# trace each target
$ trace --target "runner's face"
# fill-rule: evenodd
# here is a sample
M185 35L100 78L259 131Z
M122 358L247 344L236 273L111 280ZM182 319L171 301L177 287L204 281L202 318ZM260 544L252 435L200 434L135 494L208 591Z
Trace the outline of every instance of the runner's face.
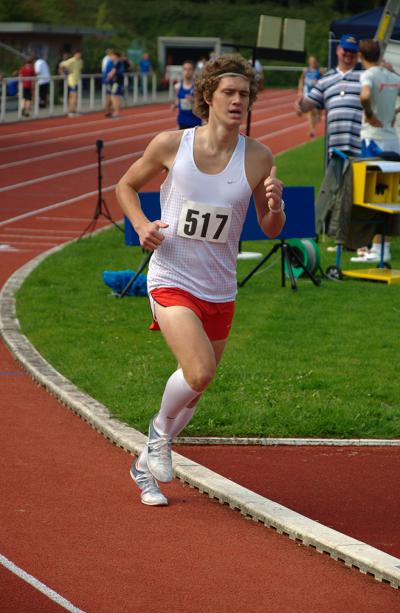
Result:
M223 121L228 120L229 124L238 125L243 121L249 107L249 94L250 86L247 78L226 76L220 79L218 86L213 94L210 106L210 113L213 112L217 117Z
M194 69L192 64L183 64L182 69L183 78L189 80L190 80L194 77L193 76Z

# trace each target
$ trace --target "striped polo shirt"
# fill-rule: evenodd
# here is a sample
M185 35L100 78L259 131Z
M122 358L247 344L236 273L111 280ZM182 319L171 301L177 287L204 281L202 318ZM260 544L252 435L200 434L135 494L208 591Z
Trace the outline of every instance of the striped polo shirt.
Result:
M361 150L360 133L362 118L362 107L360 101L360 76L362 71L354 69L344 73L337 68L328 71L316 84L306 96L316 104L317 108L326 109L329 154L334 147L351 155L359 155Z

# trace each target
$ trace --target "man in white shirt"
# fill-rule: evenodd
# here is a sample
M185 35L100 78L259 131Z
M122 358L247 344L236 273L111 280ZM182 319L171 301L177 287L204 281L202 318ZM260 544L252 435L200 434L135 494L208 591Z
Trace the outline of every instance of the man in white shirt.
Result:
M396 111L396 104L398 93L400 89L400 76L379 64L380 56L380 48L378 42L367 38L360 43L360 59L365 70L360 77L361 90L360 97L364 112L361 130L361 136L364 146L368 146L372 139L384 151L392 151L400 154L400 141L393 124Z
M37 58L34 65L35 72L38 78L39 94L39 106L44 109L47 106L49 90L50 78L50 70L48 64L45 60L41 58Z
M360 42L360 59L365 71L360 74L360 100L364 111L360 135L362 142L362 156L374 155L376 149L375 145L382 151L400 154L400 141L394 126L397 98L400 88L400 76L384 67L380 63L380 47L378 42L371 39L366 39ZM375 235L370 249L362 248L356 257L351 258L352 261L372 263L381 261L381 235ZM390 237L385 237L383 258L385 262L390 261Z

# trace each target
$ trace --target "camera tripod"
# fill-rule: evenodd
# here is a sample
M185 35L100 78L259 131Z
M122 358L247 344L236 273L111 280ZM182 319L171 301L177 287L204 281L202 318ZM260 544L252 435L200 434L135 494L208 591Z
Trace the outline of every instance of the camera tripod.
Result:
M320 286L320 280L315 277L307 268L301 260L295 248L291 247L285 240L280 240L280 242L275 244L268 253L242 280L238 282L238 287L243 287L246 282L264 265L273 254L280 250L281 258L281 286L285 287L286 283L285 274L285 263L289 277L292 290L298 290L297 285L292 266L297 266L301 268L303 272L316 286Z
M79 239L83 237L87 233L91 234L94 230L97 224L98 217L103 217L107 219L122 232L124 232L123 228L116 223L112 217L108 207L102 195L102 174L101 163L103 159L102 153L103 145L104 145L103 140L96 140L97 159L98 177L98 198L94 214L90 222L80 235Z

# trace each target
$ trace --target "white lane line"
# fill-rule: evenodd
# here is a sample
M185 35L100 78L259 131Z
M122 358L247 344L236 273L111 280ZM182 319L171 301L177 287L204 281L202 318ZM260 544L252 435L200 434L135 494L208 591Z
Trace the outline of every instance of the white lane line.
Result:
M0 193L32 185L64 176L74 174L95 168L97 167L97 162L83 166L47 175L43 175L39 177L18 183L11 184L0 188ZM103 162L103 166L115 163L127 159L139 156L144 152L142 151L137 151L107 160Z
M0 227L4 226L19 220L24 219L35 216L39 213L55 209L71 204L75 203L81 200L92 196L97 195L98 191L95 190L66 200L41 208L30 211L27 212L6 220L0 221ZM108 187L102 189L103 192L107 192L111 191L115 189L116 183ZM90 221L89 217L85 221Z
M35 130L30 130L22 132L18 132L18 137L23 136L32 136L54 132L54 131L79 129L83 126L99 126L99 124L106 125L110 125L110 119L101 118L103 119L92 120L81 122L77 124L64 125L60 123L54 126L47 128L43 128ZM155 115L159 117L164 113L170 116L171 112L168 107L166 110L160 109L156 111L141 113L134 112L134 113L124 115L124 119L139 119L147 117L151 117ZM0 139L8 139L15 136L13 133L0 135Z
M54 243L54 240L67 240L71 237L70 233L68 236L63 235L59 235L55 233L51 236L44 234L36 234L32 235L26 234L21 234L17 232L17 229L14 229L14 233L0 234L0 238L6 239L11 242L16 239L19 240L31 241L32 240L38 240L49 241Z
M63 244L62 241L58 242L40 242L42 241L29 242L22 240L12 239L10 240L9 241L10 245L18 246L19 245L24 245L27 247L42 246L46 247L50 247L55 246L59 244ZM64 239L67 240L69 239Z
M28 143L23 143L2 147L1 152L7 152L29 147L41 146L48 144L70 141L95 135L96 133L92 131L86 132L80 132L70 135L38 141L32 141ZM139 127L147 127L150 123L146 121L145 122L134 124L130 123L116 126L112 128L102 130L101 135L124 131L125 133L127 129L135 129ZM272 111L277 108L283 108L292 105L292 101L290 102L263 105L261 108L256 108L252 113L253 117L265 112ZM151 121L151 126L162 123L167 123L171 129L176 129L175 117L163 117ZM275 116L275 120L279 120L279 116ZM160 117L160 112L156 114Z
M0 170L12 167L12 168L26 164L31 164L35 162L42 161L46 159L50 159L61 156L65 157L67 155L74 155L79 152L94 150L94 144L91 144L80 147L74 147L70 149L65 149L40 156L35 156L21 160L4 164L0 164ZM142 134L119 139L106 141L107 148L109 147L152 137L159 133L158 129L157 131L147 132Z
M272 123L276 123L281 120L294 117L294 112L289 112L291 113L287 113L277 116L262 120L255 121L251 123L251 127L254 127L268 124Z
M76 147L39 156L34 156L13 162L9 162L4 164L0 164L0 170L10 168L17 167L23 165L67 155L74 155L79 152L93 150L93 144L80 147ZM159 130L156 131L148 132L141 134L124 138L108 141L106 142L107 147L119 145L124 143L131 142L145 138L149 138L159 133ZM292 112L279 115L262 120L252 121L252 127L276 122L294 116L293 110ZM283 108L292 105L292 102L279 105L279 108Z
M102 118L100 119L83 121L78 124L62 125L58 124L52 127L29 130L22 132L18 132L18 137L23 136L32 136L49 133L62 129L65 130L71 130L85 126L89 126L109 125L110 121L109 119ZM125 112L122 119L141 119L146 117L150 118L154 116L160 117L161 113L167 116L171 116L170 105L170 101L162 103L154 103L159 105L159 109L152 111L142 111L143 107L129 107L130 113ZM296 99L297 93L293 90L280 90L269 93L268 92L260 96L254 109L255 113L260 111L259 107L273 101L277 101L290 98ZM8 139L15 136L11 133L0 135L0 141L3 139ZM280 106L279 104L274 106Z
M260 142L265 141L275 136L281 135L281 134L296 130L302 129L307 126L308 126L308 122L304 122L295 125L291 125L286 128L278 130L278 131L268 133L268 134L257 137L257 140L262 141Z
M33 179L18 183L11 184L0 188L0 193L24 187L63 176L65 176L87 170L97 167L97 163L93 163L88 165L82 166L57 173L46 175ZM260 141L285 132L302 127L307 123L300 123L268 134L258 138ZM104 165L110 164L116 162L138 155L142 155L143 151L137 151L104 161ZM279 120L279 115L273 118L261 120L257 122L253 122L252 126L264 125ZM294 113L288 113L281 116L282 120L284 118L292 117ZM132 137L132 141L138 138L136 137ZM60 156L65 152L60 152ZM123 140L131 140L129 139L120 139Z
M6 557L0 554L0 563L11 572L29 584L66 610L72 613L84 613L84 611L73 605L70 601L66 599L49 587L30 574L25 571L16 565Z
M1 153L21 149L25 149L35 147L41 147L44 145L58 143L85 138L91 136L96 138L100 136L104 139L104 135L111 134L122 131L126 133L127 129L135 129L138 127L144 127L145 128L149 126L149 122L142 122L144 123L132 124L133 123L125 124L120 124L116 127L103 130L100 133L91 131L89 132L81 132L71 135L57 137L45 140L31 141L28 143L22 143L1 148ZM176 127L172 120L168 122L168 118L163 119L158 119L152 120L150 125L161 124L167 124L171 129Z
M97 190L95 190L54 204L40 209L36 209L22 214L10 219L1 221L0 226L4 226L19 220L35 216L42 212L55 209L70 204L75 203L82 199L90 197L97 194ZM308 125L306 121L295 126L291 126L268 134L256 137L256 140L262 141L270 138L293 130L297 130ZM103 188L103 192L108 192L113 190L117 184L113 184L107 188ZM117 158L108 162L109 163L118 159L125 159L131 156L134 157L134 153ZM77 169L73 171L76 172L82 169ZM143 152L137 152L138 156ZM38 219L43 219L43 217L38 217ZM91 166L97 166L95 164Z
M17 228L18 232L39 233L46 232L50 233L54 236L54 231L50 229L38 228L31 228L19 227ZM64 234L72 234L75 232L72 230L67 230L57 229L56 233L61 235ZM6 228L5 227L4 232L15 232L16 229Z
M87 223L93 218L89 217L67 217L61 216L63 217L57 216L38 216L37 219L47 221L57 221L61 223L68 222L80 222L82 221ZM104 224L109 223L100 218L97 220L97 224ZM72 229L65 232L74 232ZM35 214L38 211L34 211Z
M19 250L13 247L9 244L0 243L0 251L8 251L12 252L17 251Z

